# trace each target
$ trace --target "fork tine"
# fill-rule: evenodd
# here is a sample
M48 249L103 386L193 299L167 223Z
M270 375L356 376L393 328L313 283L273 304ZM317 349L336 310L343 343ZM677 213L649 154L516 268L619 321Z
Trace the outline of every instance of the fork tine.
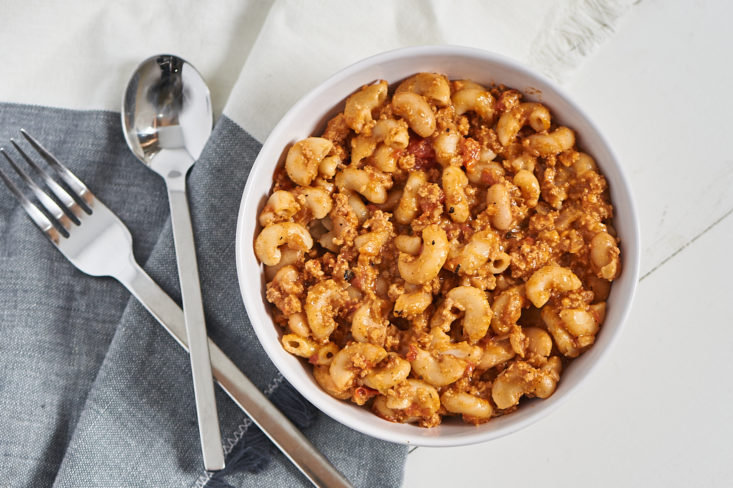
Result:
M50 176L45 170L36 164L16 142L13 138L10 138L11 143L20 154L26 162L43 180L45 184L68 211L77 224L79 222L78 218L83 210L73 197L60 185L54 180Z
M15 171L28 186L46 211L53 216L60 225L67 231L71 225L71 220L55 201L51 198L27 175L23 169L19 167L3 148L0 148L0 151Z
M21 128L20 131L23 136L46 161L49 165L69 187L82 203L83 202L89 210L94 196L82 181L78 178L34 138L26 130Z
M54 226L49 218L34 205L18 188L0 168L0 178L8 188L19 201L22 207L37 227L57 246L62 236L60 232Z

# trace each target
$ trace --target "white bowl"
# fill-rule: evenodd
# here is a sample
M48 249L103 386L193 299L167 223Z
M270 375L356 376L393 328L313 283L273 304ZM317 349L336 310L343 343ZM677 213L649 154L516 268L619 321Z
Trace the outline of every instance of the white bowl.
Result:
M298 101L280 121L266 140L253 166L242 197L236 234L236 263L242 297L256 334L270 358L286 379L306 398L319 409L337 421L362 433L392 442L426 446L451 446L471 444L497 438L525 427L551 412L575 391L604 357L619 334L629 311L638 278L640 253L640 234L630 186L607 141L585 113L549 80L514 61L496 54L471 48L444 46L431 46L400 49L367 58L333 75ZM257 216L265 203L273 181L273 173L291 144L308 136L321 134L327 120L343 109L345 98L361 86L378 79L385 79L391 84L421 71L444 73L451 79L470 79L483 84L501 84L521 90L529 100L538 100L547 105L554 117L577 132L579 146L594 157L608 181L615 212L615 225L621 240L623 272L612 288L605 321L593 347L572 362L563 373L555 393L548 399L523 401L518 411L478 426L447 420L437 428L427 429L412 425L392 423L378 417L365 408L331 397L320 388L313 378L310 365L286 352L279 342L280 330L273 322L264 295L265 285L262 267L255 258L253 244L258 229Z

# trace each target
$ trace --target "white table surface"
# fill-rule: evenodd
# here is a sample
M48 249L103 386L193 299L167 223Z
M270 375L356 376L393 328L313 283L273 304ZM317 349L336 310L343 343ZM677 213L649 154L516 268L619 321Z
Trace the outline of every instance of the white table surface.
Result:
M641 280L633 308L621 339L590 380L556 412L521 432L485 444L455 448L415 448L408 457L404 486L592 487L714 487L733 486L733 331L730 251L733 241L733 155L725 142L732 125L733 64L729 51L733 44L733 2L642 0L621 23L618 33L574 74L566 87L610 138L634 188L641 221L643 245Z

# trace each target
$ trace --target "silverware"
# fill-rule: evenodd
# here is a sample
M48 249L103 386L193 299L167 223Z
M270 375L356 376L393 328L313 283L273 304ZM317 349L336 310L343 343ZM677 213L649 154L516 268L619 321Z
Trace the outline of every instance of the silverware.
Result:
M132 251L132 238L127 228L114 213L93 195L86 186L37 141L21 128L22 135L49 165L54 172L72 192L71 195L29 157L15 141L11 139L12 145L62 204L62 208L40 188L10 156L4 149L0 148L3 155L34 194L41 208L29 200L1 169L0 178L19 201L30 218L63 255L83 272L93 276L111 276L121 282L146 308L184 349L188 351L183 311L149 276L135 261ZM222 388L232 399L314 485L320 487L352 487L349 483L288 419L282 414L214 343L208 339L214 377Z
M123 98L122 117L124 135L129 147L140 161L164 178L167 187L187 337L190 351L190 358L200 438L205 469L211 471L221 470L224 466L224 456L215 399L203 304L200 287L193 231L186 192L186 175L200 154L212 130L213 119L209 91L203 79L193 66L176 56L158 55L143 61L131 77Z

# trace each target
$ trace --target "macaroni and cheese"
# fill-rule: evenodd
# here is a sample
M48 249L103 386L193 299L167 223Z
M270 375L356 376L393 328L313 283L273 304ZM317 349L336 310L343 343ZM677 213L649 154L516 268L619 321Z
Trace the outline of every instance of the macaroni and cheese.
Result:
M366 406L383 419L432 427L451 415L477 425L516 410L522 398L547 398L554 393L564 365L591 347L603 321L611 284L621 271L619 243L612 222L613 213L606 182L591 156L578 150L573 129L557 124L544 104L524 101L521 92L501 86L485 87L469 80L449 80L441 74L419 73L391 88L383 79L363 87L346 99L344 110L329 121L322 135L298 141L290 147L284 165L276 170L272 191L258 219L262 228L254 243L255 254L265 267L266 297L282 330L282 347L312 364L314 379L333 397Z

